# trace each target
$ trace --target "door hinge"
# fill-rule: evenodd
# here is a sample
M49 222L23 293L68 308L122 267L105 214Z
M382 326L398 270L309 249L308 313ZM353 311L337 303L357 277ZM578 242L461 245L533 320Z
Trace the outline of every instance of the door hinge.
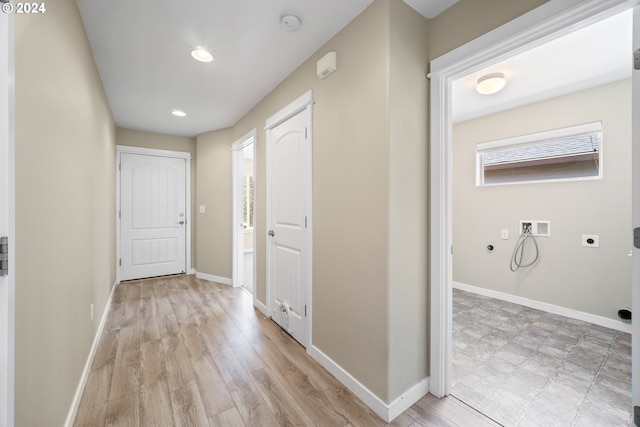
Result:
M121 257L119 260L119 266L121 266L122 265L121 261Z
M7 276L8 274L9 263L8 256L8 237L0 237L0 276Z
M308 128L305 127L305 139L308 139Z
M634 422L636 426L640 427L640 406L634 406Z
M119 171L121 171L121 163L119 163Z
M633 55L634 59L634 69L636 70L640 70L640 48L636 49L635 50Z
M305 319L307 316L307 305L305 305Z
M121 220L121 211L118 211L118 216Z
M307 216L305 216L305 228L309 227L308 226L307 220Z
M634 237L633 235L634 241L634 246L639 249L640 249L640 227L638 227L634 229Z
M454 249L453 244L450 248L450 252L452 256L454 253Z

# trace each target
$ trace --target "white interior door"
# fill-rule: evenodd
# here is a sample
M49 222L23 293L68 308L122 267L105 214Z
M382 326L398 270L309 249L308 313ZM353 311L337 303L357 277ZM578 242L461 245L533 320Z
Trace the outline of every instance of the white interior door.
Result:
M268 200L268 243L268 268L269 308L273 319L285 330L304 346L308 347L308 326L311 258L310 253L311 149L309 136L310 132L310 107L296 114L268 130L267 140L268 182L267 196Z
M125 280L181 273L186 273L186 225L188 217L186 198L186 159L146 155L122 153L120 159L120 184L121 210L120 228L121 232L120 247L120 279Z
M632 218L633 226L640 234L640 5L634 8L633 30L634 70L632 76L632 127L632 150L633 156L632 181ZM634 421L636 426L640 426L640 247L640 241L634 239L633 259L632 308L633 315L632 320L633 324L632 343L632 400L634 408Z
M6 271L0 274L0 426L14 426L14 378L15 324L14 320L15 304L14 254L13 199L13 172L14 168L13 153L13 77L13 52L12 19L10 14L0 14L0 237L8 237L8 253L0 268L6 267ZM4 255L1 250L0 257Z

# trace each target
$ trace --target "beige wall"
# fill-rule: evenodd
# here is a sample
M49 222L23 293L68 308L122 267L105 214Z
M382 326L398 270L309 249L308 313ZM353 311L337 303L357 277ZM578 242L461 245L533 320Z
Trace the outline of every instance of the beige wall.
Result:
M464 44L473 40L547 2L549 0L508 0L461 0L430 21L429 36L429 45L430 59L434 59Z
M196 213L196 258L195 267L198 272L218 276L224 278L232 278L232 158L231 145L234 139L230 128L198 135L196 139L197 154L196 161L196 206L205 205L206 213Z
M117 127L116 130L116 145L138 147L152 149L183 152L191 153L191 216L190 220L192 225L191 230L191 243L192 265L187 267L195 268L196 231L195 220L197 213L195 201L196 165L196 142L195 138L189 137L169 135Z
M455 250L453 276L456 281L614 319L619 308L631 306L631 259L628 255L632 248L631 225L631 84L628 79L607 85L458 124L454 128L453 140L454 158L453 238ZM476 143L586 123L602 121L603 131L602 163L604 179L595 180L475 187L475 147ZM519 220L551 220L551 238L537 238L540 249L540 259L534 266L512 273L509 268L509 261L517 239ZM581 234L596 234L600 236L600 249L581 247ZM510 240L500 240L500 229L509 229ZM494 244L494 252L486 251L487 244Z
M60 0L49 6L45 15L15 15L16 102L15 106L16 190L16 426L61 426L70 407L99 322L115 278L115 127L76 5L73 0ZM97 315L91 323L89 316L91 302Z
M410 388L418 381L428 376L428 290L427 251L428 237L427 225L428 214L428 138L427 134L428 94L426 74L428 69L428 21L402 2L392 1L390 11L389 113L390 122L389 173L389 241L388 252L389 360L389 399L394 399Z
M231 142L257 128L256 158L257 168L257 202L256 297L266 304L265 224L266 138L264 130L265 120L311 88L314 92L313 145L313 344L385 401L392 400L427 375L426 268L426 63L426 20L402 2L378 0L313 55L231 129L198 136L198 205L206 198L231 204ZM231 214L229 206L216 221L199 221L198 232L218 236L206 248L198 246L198 271L230 278L231 268ZM324 81L316 77L316 61L330 51L337 51L339 69ZM390 87L398 91L392 113L390 106ZM408 220L414 224L411 232L402 228L402 223ZM403 258L404 244L411 249L411 255ZM399 52L391 55L391 39ZM395 201L393 212L390 207L391 196ZM390 349L391 335L394 339L394 350ZM390 253L390 239L395 245Z

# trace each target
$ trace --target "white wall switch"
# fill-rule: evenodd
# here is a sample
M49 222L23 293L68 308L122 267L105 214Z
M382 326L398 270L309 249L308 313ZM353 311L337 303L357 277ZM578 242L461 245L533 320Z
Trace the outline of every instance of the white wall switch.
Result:
M205 213L206 209L205 205L200 205L199 208L199 213Z
M582 235L582 246L585 247L591 247L598 248L599 246L599 235Z
M501 238L504 240L508 240L509 238L509 230L507 229L502 229L501 232Z

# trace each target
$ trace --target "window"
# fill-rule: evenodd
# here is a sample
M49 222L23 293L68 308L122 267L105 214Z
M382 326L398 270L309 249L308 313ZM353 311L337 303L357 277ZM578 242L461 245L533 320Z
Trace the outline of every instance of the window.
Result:
M601 158L602 132L601 122L587 124L478 144L477 149L477 185L487 185L544 181L589 179L602 178Z
M254 225L254 177L246 174L243 178L243 228L248 229L253 229Z

